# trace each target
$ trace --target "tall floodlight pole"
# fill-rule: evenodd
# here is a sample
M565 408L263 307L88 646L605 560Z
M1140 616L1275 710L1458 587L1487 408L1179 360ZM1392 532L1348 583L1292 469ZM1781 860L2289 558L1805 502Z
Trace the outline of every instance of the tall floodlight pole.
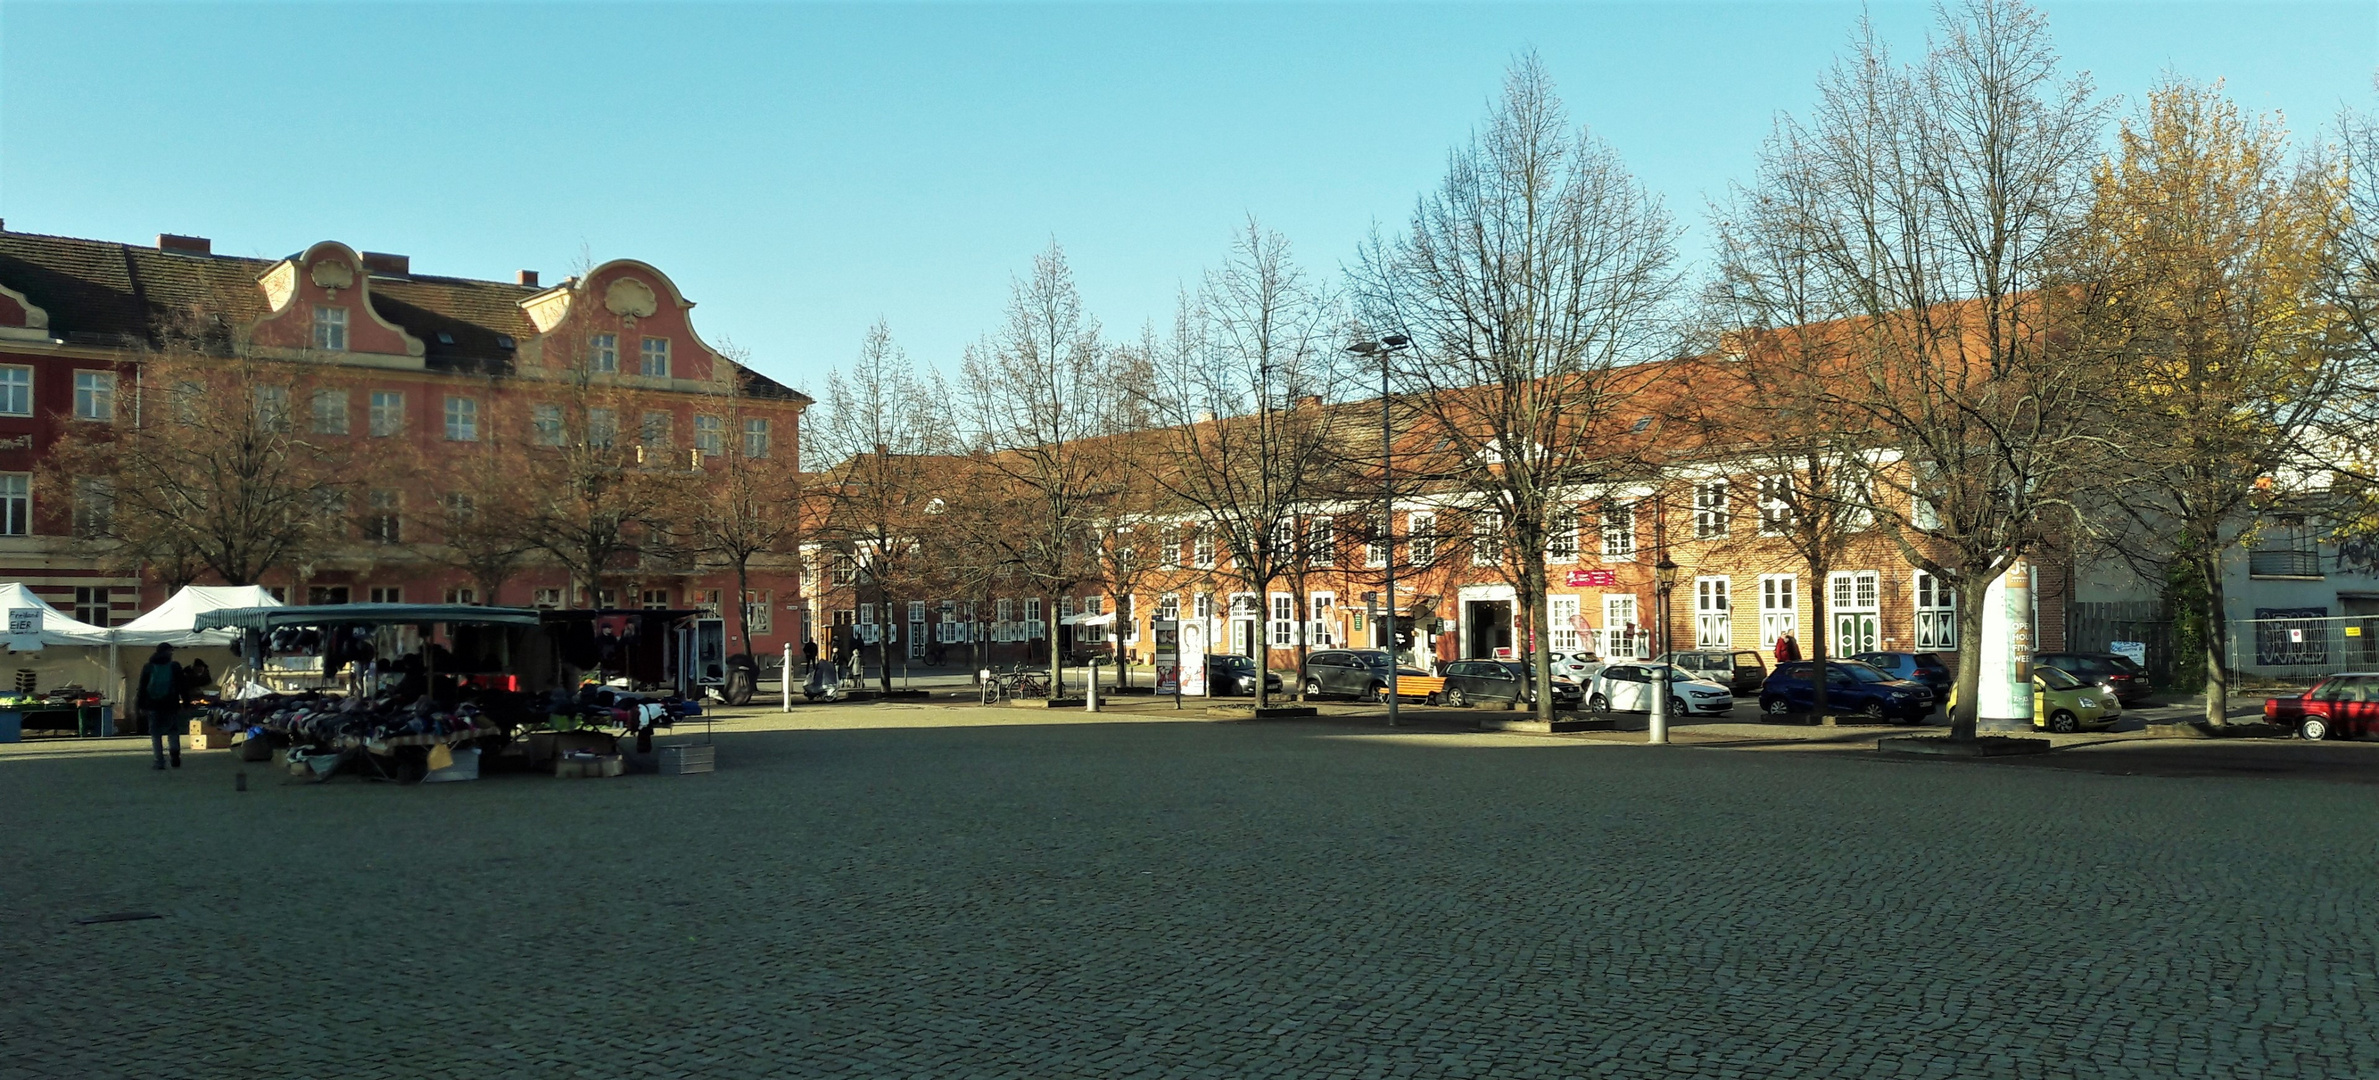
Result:
M1379 532L1384 551L1384 637L1390 662L1386 682L1385 700L1388 726L1398 726L1400 665L1397 653L1395 579L1396 554L1393 537L1392 420L1390 397L1391 356L1411 345L1408 337L1391 333L1377 342L1359 341L1349 346L1347 351L1379 359L1381 376L1382 494L1382 515Z

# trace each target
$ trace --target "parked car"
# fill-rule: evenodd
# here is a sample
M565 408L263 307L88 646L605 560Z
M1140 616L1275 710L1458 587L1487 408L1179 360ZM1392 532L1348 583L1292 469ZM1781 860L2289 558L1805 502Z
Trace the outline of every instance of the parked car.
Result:
M1257 665L1252 658L1233 655L1208 654L1205 658L1209 693L1215 696L1254 696ZM1263 672L1267 694L1276 695L1282 693L1283 683L1277 672Z
M2146 672L2126 655L2099 652L2036 653L2033 660L2036 666L2054 667L2090 684L2106 687L2126 706L2137 704L2153 693L2155 688Z
M2264 711L2267 720L2276 725L2293 727L2300 738L2316 741L2334 737L2362 737L2379 730L2379 673L2344 673L2324 677L2300 695L2266 699Z
M1734 692L1729 685L1703 678L1683 669L1656 664L1614 664L1606 667L1594 677L1586 703L1591 712L1649 712L1657 682L1666 681L1669 685L1671 715L1726 715L1734 706Z
M1590 681L1593 675L1607 666L1594 652L1555 653L1551 656L1554 675L1567 677L1583 685Z
M1932 689L1938 697L1946 697L1955 681L1954 672L1945 664L1939 654L1931 652L1868 652L1853 655L1850 659L1876 668L1895 678L1922 683Z
M1303 679L1304 688L1308 698L1326 694L1377 698L1387 686L1392 661L1386 650L1320 650L1308 654Z
M1529 665L1519 661L1497 660L1461 660L1446 665L1442 673L1445 683L1440 697L1445 704L1458 707L1477 702L1514 702L1533 705L1536 699ZM1577 710L1583 699L1582 690L1576 682L1558 675L1553 681L1553 705L1558 710Z
M2120 703L2109 690L2082 682L2059 668L2036 666L2033 670L2034 699L2033 706L2033 727L2065 734L2091 728L2111 727L2120 715ZM1948 697L1948 708L1956 708L1955 690Z
M1922 683L1895 678L1880 669L1855 661L1830 661L1826 663L1828 711L1835 714L1857 714L1871 719L1910 723L1920 722L1933 711L1937 695ZM1772 719L1815 709L1814 661L1780 663L1760 691L1760 706L1763 714Z
M1697 678L1729 687L1734 694L1754 693L1763 685L1767 672L1759 652L1748 650L1696 650L1673 653L1672 658L1676 667Z

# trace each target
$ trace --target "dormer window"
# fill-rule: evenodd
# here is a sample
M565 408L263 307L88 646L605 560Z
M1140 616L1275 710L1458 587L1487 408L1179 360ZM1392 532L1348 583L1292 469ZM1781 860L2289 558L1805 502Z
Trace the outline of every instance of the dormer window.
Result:
M641 374L647 377L666 378L670 376L670 343L668 339L647 337L641 340Z
M345 351L347 347L348 310L343 306L317 305L314 311L314 348L323 351Z
M618 340L616 334L600 333L592 337L589 365L591 371L601 373L616 373L618 369Z

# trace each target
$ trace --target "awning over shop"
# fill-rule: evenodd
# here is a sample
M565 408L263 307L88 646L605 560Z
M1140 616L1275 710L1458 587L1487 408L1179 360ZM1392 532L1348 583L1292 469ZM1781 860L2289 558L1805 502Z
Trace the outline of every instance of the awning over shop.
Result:
M536 610L453 604L360 604L230 608L205 611L196 617L192 626L199 631L220 628L266 631L285 626L462 624L467 625L539 625L542 614Z

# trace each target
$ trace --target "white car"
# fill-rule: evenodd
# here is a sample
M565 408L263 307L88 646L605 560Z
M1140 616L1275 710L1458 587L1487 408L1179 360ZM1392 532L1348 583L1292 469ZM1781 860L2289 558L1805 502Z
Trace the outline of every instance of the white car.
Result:
M1554 652L1551 661L1553 673L1557 676L1567 677L1583 685L1606 666L1595 653L1587 652L1564 653Z
M1672 715L1727 715L1734 707L1734 694L1728 686L1702 679L1688 672L1658 664L1629 663L1605 665L1594 677L1588 690L1586 707L1589 712L1650 712L1654 685L1665 677L1670 686Z

